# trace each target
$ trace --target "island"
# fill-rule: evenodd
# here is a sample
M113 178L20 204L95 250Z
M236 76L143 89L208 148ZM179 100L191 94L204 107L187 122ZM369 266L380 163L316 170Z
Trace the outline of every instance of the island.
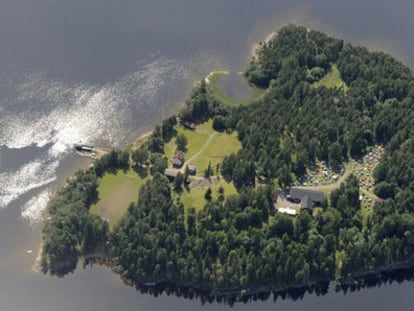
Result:
M239 103L229 98L217 86L217 82L226 72L213 73L196 85L179 113L166 119L146 138L122 150L114 150L97 159L92 167L78 172L58 191L49 204L49 217L44 226L42 266L45 272L61 275L74 270L79 259L106 263L127 282L138 287L165 284L179 292L183 288L201 291L213 296L236 294L241 296L268 290L275 291L335 280L339 284L354 283L365 276L410 266L414 263L414 82L411 70L389 55L350 44L317 31L294 25L287 25L277 31L270 40L261 44L244 75L254 91L250 102Z

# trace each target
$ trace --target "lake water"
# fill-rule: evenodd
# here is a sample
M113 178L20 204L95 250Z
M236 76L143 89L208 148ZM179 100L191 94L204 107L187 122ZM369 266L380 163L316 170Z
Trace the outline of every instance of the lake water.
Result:
M414 27L414 3L408 0L386 1L367 0L359 1L316 0L312 1L276 0L150 0L65 0L0 0L0 292L1 310L108 310L133 308L139 310L192 310L196 309L223 310L231 307L221 304L201 305L200 300L191 300L163 295L159 297L139 293L122 283L117 276L104 267L82 268L62 279L49 277L37 272L36 261L41 240L41 226L48 198L60 183L80 165L87 165L89 161L75 157L71 149L74 143L87 142L106 147L125 145L138 135L152 128L155 123L177 110L194 83L213 70L229 70L236 74L247 67L253 43L263 39L278 27L291 21L322 30L352 42L388 52L414 69L414 43L411 32ZM344 295L330 290L326 296L306 295L301 301L283 300L237 304L233 308L239 310L261 309L266 310L368 310L407 310L411 304L410 298L414 288L414 282L404 282ZM223 84L231 92L243 87L237 79Z

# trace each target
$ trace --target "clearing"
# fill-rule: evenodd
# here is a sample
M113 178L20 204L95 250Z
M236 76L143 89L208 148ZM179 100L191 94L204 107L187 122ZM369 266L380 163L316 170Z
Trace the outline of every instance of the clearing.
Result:
M91 213L96 214L109 221L111 227L117 223L127 209L130 203L137 200L139 188L146 182L147 178L142 179L136 172L131 169L127 171L118 170L116 174L106 173L100 180L98 189L99 199L97 203L92 205L90 209Z
M330 70L323 78L318 81L317 81L312 84L315 88L322 85L328 88L338 88L344 85L344 89L345 93L348 89L348 88L342 79L338 68L336 65L332 65Z

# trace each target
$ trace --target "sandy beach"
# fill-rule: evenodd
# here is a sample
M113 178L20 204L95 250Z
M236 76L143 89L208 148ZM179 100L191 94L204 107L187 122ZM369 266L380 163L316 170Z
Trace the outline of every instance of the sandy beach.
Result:
M251 48L250 57L256 57L259 55L257 54L260 48L262 43L266 43L270 42L271 39L277 35L277 31L274 31L272 32L266 36L264 40L262 40L257 43L253 44L253 45Z

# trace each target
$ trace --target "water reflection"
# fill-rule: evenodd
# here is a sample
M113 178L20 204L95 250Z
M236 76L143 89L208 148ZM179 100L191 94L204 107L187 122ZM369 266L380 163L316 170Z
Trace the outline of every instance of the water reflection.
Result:
M282 288L273 288L269 286L264 286L248 290L232 290L220 292L214 292L204 289L185 286L165 282L146 284L135 282L121 277L123 283L136 289L140 294L158 297L163 295L199 301L201 305L212 304L217 304L226 305L232 307L237 303L248 304L259 301L264 302L269 301L273 302L286 300L295 301L303 300L306 296L311 295L319 297L324 296L332 292L341 293L345 295L352 294L370 288L377 288L394 284L401 284L407 281L414 281L414 265L406 263L405 267L389 271L379 271L357 278L352 282L343 283L341 284L333 282L324 281L311 283L303 286L299 286ZM110 267L110 261L103 259L91 258L83 263L83 268L96 265L105 266ZM65 274L58 274L61 277Z

